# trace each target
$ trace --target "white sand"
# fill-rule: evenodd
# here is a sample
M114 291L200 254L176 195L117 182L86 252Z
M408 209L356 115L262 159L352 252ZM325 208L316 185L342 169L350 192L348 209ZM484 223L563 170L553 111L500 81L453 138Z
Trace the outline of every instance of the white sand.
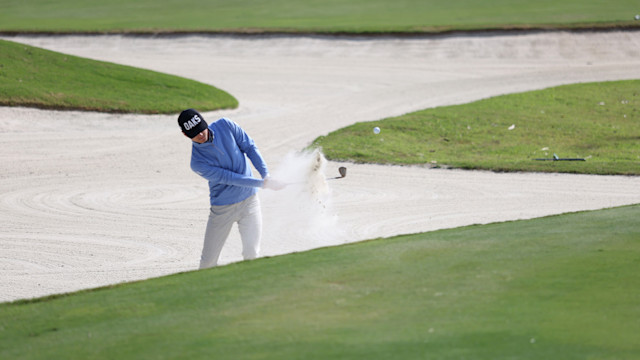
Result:
M208 120L225 115L238 122L255 138L272 170L291 169L287 156L309 144L316 137L355 122L379 119L429 107L467 102L496 95L544 88L567 83L640 78L640 32L620 32L573 34L560 32L539 34L449 36L421 39L376 39L304 37L200 37L150 38L111 36L92 37L21 37L8 39L71 54L170 73L213 84L235 95L242 105L236 110L204 114ZM0 301L28 298L193 270L197 267L208 208L207 185L188 168L190 144L180 133L174 116L148 116L49 111L0 107ZM560 213L640 203L640 178L546 174L510 174L348 164L348 177L330 181L331 195L322 208L307 206L311 200L298 197L293 187L279 193L261 192L265 214L264 255L275 255L373 238L481 223L531 218ZM235 229L222 254L221 263L241 260L239 238ZM326 176L337 176L338 163L327 164Z

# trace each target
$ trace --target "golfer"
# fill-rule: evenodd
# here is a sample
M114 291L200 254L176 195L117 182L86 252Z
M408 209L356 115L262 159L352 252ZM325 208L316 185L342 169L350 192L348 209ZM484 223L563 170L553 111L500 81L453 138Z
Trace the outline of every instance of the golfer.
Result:
M239 125L226 118L222 118L208 125L202 115L192 108L181 112L178 118L178 123L184 135L192 140L191 169L207 180L209 185L211 207L205 234L200 264L200 269L216 266L223 246L229 234L233 224L237 223L241 237L243 249L242 255L245 260L255 258L259 255L262 226L262 219L260 203L257 194L258 188L278 190L285 186L281 183L269 177L267 166L253 140ZM247 157L260 174L262 179L254 178Z

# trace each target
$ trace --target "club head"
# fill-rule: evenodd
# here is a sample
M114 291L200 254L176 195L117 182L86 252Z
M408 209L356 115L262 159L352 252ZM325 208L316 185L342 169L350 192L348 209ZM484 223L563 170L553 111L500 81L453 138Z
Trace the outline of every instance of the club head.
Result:
M338 170L342 178L346 177L347 172L347 168L345 167L339 167L339 169Z

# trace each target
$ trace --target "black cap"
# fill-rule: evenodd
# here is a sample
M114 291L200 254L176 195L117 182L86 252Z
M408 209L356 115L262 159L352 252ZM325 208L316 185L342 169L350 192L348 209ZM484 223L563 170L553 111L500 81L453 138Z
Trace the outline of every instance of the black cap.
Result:
M190 138L194 138L196 136L201 132L208 128L208 126L206 122L200 113L193 109L188 109L181 112L178 118L178 123L183 133Z

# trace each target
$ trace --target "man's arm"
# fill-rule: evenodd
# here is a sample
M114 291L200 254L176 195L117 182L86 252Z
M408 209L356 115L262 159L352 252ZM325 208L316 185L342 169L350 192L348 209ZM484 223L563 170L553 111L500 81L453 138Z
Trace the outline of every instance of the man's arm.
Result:
M263 187L264 183L263 180L254 178L254 177L236 173L222 168L209 165L202 161L195 160L191 162L191 167L194 172L206 179L215 183L247 187Z
M231 120L224 118L225 121L231 129L239 148L244 152L261 175L263 179L267 177L269 173L265 162L259 150L254 141L241 127Z

